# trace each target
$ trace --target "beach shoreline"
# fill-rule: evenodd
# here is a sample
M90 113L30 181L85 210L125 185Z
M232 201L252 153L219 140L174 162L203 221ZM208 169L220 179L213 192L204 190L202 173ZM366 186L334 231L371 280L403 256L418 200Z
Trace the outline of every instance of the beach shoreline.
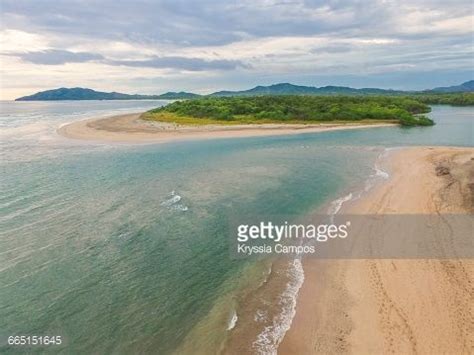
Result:
M323 260L309 258L303 260L305 279L297 297L296 312L291 325L278 348L278 354L294 354L359 353L363 354L398 353L469 353L474 345L474 336L469 331L472 327L472 285L474 277L474 260L400 259ZM384 160L384 169L388 169L390 176L358 199L345 203L340 212L344 214L427 214L448 213L473 214L474 148L436 147L411 147L390 152Z
M133 113L101 118L94 118L73 122L60 126L57 130L58 134L68 138L91 141L126 143L162 143L186 140L197 140L219 138L228 138L251 137L323 132L339 130L372 128L398 126L394 123L332 123L310 124L258 124L224 125L184 126L170 123L150 121L140 119L141 113Z

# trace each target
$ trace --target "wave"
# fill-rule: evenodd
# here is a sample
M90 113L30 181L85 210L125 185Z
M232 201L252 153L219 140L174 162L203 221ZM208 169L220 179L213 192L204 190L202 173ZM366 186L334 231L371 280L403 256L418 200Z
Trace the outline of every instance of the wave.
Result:
M187 211L189 208L183 204L179 203L182 199L182 197L173 190L168 196L168 198L164 201L160 203L161 206L166 207L171 210L178 211Z
M188 211L189 208L186 206L181 204L177 204L170 207L171 210L180 211L185 212L183 211Z
M174 190L170 193L171 197L159 204L162 206L168 207L173 205L181 200L181 196L174 193L176 192Z
M370 190L380 179L386 180L389 179L390 175L388 172L379 167L379 165L380 161L384 160L389 152L389 148L385 148L383 152L377 157L373 167L374 173L370 175L366 182L364 191L366 192Z
M375 175L378 176L383 177L381 178L388 179L389 177L389 173L377 167L375 167Z
M390 174L379 166L381 161L385 159L389 151L394 149L388 148L384 148L383 152L378 155L374 163L373 172L367 179L363 190L356 190L331 202L327 212L329 215L333 216L339 212L344 204L350 201L359 199L364 193L372 189L375 185L381 179L386 180L390 178Z
M254 321L257 322L263 322L267 321L268 317L268 315L267 311L259 309L258 309L255 314L254 317Z
M330 215L334 215L338 213L342 207L342 206L344 203L353 199L353 195L354 194L350 193L349 194L335 200L331 202L330 206L328 210L328 214Z
M280 297L280 303L282 307L280 313L274 317L271 325L265 327L263 331L257 336L257 340L252 345L257 354L277 354L277 349L287 331L290 327L296 312L296 298L304 280L304 272L301 261L300 259L294 259L290 264L290 268L288 272L290 279L286 286L285 290Z
M238 318L237 314L235 310L233 310L232 315L232 316L229 320L227 328L228 331L233 329L235 327L238 320Z
M39 135L43 134L48 131L52 127L54 123L48 122L36 122L32 123L24 124L20 126L2 127L2 130L0 132L0 136L2 139L12 137L16 138L20 137L24 138L26 136Z

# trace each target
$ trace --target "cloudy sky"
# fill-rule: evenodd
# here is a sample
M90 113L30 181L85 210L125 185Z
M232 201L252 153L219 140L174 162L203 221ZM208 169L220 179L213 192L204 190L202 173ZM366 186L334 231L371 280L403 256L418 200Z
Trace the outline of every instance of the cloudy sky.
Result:
M261 0L194 0L104 0L100 1L84 0L0 0L1 17L0 28L1 99L10 99L42 90L60 87L88 87L98 90L148 94L183 90L204 93L225 89L242 89L281 82L318 86L335 85L405 89L419 89L456 84L473 79L474 57L474 6L472 0Z

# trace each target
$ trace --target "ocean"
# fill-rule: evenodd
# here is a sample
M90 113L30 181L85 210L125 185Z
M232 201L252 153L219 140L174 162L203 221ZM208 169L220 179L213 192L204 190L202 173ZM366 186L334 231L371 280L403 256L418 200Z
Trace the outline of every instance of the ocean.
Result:
M229 347L239 347L238 341L250 344L254 353L272 353L291 322L297 293L305 275L298 260L234 260L229 256L229 220L241 215L305 215L326 206L335 214L343 202L368 189L375 182L388 177L376 162L389 149L413 145L474 146L474 115L471 107L434 106L429 116L437 122L434 127L412 128L389 127L282 136L207 140L158 144L120 144L98 143L67 139L56 134L56 127L74 120L147 110L167 102L157 101L5 102L1 104L0 287L0 351L9 352L4 340L11 335L62 335L63 345L39 349L61 353L214 353Z

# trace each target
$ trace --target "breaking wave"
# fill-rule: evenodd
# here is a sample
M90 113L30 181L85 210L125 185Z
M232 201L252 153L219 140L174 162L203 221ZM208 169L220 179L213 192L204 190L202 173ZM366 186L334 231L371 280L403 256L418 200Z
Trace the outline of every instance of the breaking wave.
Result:
M227 330L232 330L235 326L237 322L238 318L236 311L234 310L232 313L232 317L230 318L228 323Z
M286 288L280 297L280 303L282 307L281 312L274 317L271 325L265 327L263 331L257 336L257 340L252 344L257 354L277 354L277 349L287 331L290 327L295 314L296 314L296 301L298 292L302 285L304 280L304 272L301 261L300 259L294 259L290 264L290 268L287 273L290 277L290 281L287 283Z
M179 203L182 199L182 197L173 190L168 196L168 198L164 201L160 203L161 206L166 207L170 210L179 211L187 211L188 207L181 203Z
M387 155L390 149L386 147L381 154L379 154L372 168L373 172L367 179L365 182L365 186L363 190L358 190L350 192L350 193L331 202L327 212L329 215L333 216L339 212L344 204L350 201L359 199L363 194L371 189L381 180L387 180L390 176L388 172L380 168L380 163Z
M344 196L333 201L332 201L328 210L328 214L331 215L337 214L340 210L345 202L349 201L353 199L353 194L351 193L347 194L349 195Z

